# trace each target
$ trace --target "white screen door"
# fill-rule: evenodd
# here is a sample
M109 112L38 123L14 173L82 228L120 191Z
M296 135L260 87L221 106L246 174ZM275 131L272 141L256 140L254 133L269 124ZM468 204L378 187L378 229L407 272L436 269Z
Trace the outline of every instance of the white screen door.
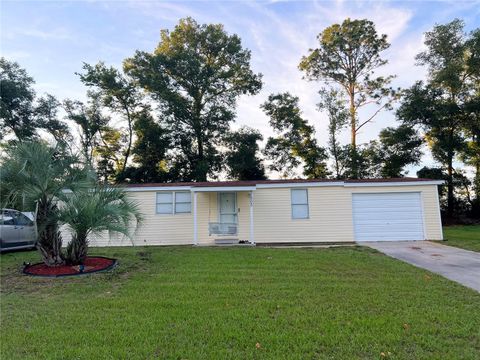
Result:
M232 223L237 224L237 215L236 196L236 192L223 192L219 194L219 219L220 223Z

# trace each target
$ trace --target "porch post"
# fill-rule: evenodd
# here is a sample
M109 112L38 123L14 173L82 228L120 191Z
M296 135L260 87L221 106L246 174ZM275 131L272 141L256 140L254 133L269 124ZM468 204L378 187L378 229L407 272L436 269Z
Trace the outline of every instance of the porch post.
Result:
M193 193L194 197L193 200L193 205L194 229L194 244L197 245L198 245L198 235L197 216L197 194L198 194L195 190Z
M253 212L254 198L253 191L250 191L250 243L255 244L254 235L254 217Z

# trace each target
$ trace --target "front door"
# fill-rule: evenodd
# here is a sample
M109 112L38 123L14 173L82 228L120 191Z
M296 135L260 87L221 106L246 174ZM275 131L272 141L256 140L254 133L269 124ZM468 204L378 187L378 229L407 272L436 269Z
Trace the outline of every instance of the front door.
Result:
M237 213L236 196L236 192L223 192L219 194L219 222L224 223L237 224Z

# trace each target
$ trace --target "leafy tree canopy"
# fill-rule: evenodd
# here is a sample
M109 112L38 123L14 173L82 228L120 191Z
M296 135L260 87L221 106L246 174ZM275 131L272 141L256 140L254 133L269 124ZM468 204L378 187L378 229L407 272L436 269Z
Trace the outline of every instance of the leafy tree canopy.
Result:
M460 20L456 19L449 23L441 25L437 25L430 31L425 34L425 40L426 50L417 55L418 64L428 66L429 75L426 86L421 82L415 83L406 93L402 104L397 112L397 117L405 123L418 126L425 132L425 137L435 159L439 161L447 172L447 214L450 218L454 214L455 190L455 176L454 159L462 157L476 168L475 183L480 184L480 156L471 150L480 147L479 106L480 100L480 71L478 66L480 57L480 30L476 29L468 35L464 31L464 23ZM476 186L476 199L480 198L480 187Z
M259 148L258 142L263 140L263 136L257 130L246 127L243 127L238 130L229 132L225 140L225 145L227 149L225 156L225 163L228 169L228 174L229 178L237 180L262 180L266 179L265 170L261 160L258 156Z
M388 127L382 130L379 135L379 140L371 143L373 150L373 163L378 167L377 175L384 178L393 177L403 177L404 173L405 167L409 165L416 165L420 162L420 158L422 154L421 147L423 141L412 126L401 125L396 128Z
M52 135L55 141L68 143L71 139L68 126L58 118L58 109L60 104L54 96L47 94L43 97L37 99L36 94L33 88L34 80L28 74L18 63L9 61L2 57L0 63L0 140L9 135L14 135L16 140L23 141L34 139L38 137L38 130L43 129L48 133Z
M337 86L345 96L348 103L351 139L351 149L354 159L359 159L355 154L357 143L357 134L361 128L372 121L382 109L391 109L392 103L399 95L388 86L394 76L375 76L375 71L388 62L380 56L382 52L390 46L385 35L378 35L373 22L364 19L360 20L345 19L342 23L329 26L318 35L319 47L315 49L311 49L308 55L303 57L299 66L300 70L304 71L308 80L316 80ZM368 105L376 105L371 114L359 119L359 109ZM356 160L352 164L352 177L358 177Z
M270 170L279 172L284 177L292 176L291 175L299 165L303 165L303 174L309 178L320 178L328 176L327 166L325 162L327 158L326 151L318 145L314 135L314 128L308 124L307 120L303 119L301 115L301 111L298 104L299 99L288 93L270 95L268 99L261 107L270 119L269 122L277 136L268 138L264 153L271 162L269 166Z
M171 140L170 133L162 125L158 124L147 110L138 114L134 127L136 138L132 151L134 165L127 167L124 175L126 179L119 179L120 181L125 180L134 183L159 182L164 182L177 179L170 179L169 166L168 162L169 158L167 153L170 148Z
M104 106L122 117L126 126L126 130L111 127L109 130L109 141L103 141L103 154L108 154L114 161L110 161L105 158L101 161L106 164L109 164L114 174L108 175L115 179L124 178L124 173L130 159L134 135L134 124L137 115L144 110L145 106L142 101L143 97L132 80L115 68L107 66L101 62L94 66L87 64L83 65L84 73L79 75L82 82L86 85L94 89L90 96L97 97L102 101Z
M187 173L182 176L185 180L189 178L203 182L219 168L220 160L217 149L235 116L236 99L243 94L257 94L262 85L261 75L253 72L250 67L250 51L242 47L240 38L236 35L228 35L221 24L199 24L191 18L181 19L173 31L162 30L159 44L153 53L137 51L133 57L125 60L123 69L158 102L176 142L176 147L180 149L177 160L186 166Z

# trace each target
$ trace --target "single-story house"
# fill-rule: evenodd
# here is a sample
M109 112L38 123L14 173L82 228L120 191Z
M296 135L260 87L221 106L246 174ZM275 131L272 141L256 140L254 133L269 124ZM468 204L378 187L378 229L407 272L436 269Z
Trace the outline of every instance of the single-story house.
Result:
M127 186L126 190L139 205L145 219L135 234L133 241L135 245L207 245L222 243L248 242L254 244L291 243L317 243L406 240L442 240L442 228L437 187L443 181L415 178L398 178L394 179L349 180L276 180L133 184ZM130 245L131 241L124 238L96 237L90 241L92 246L121 245Z

